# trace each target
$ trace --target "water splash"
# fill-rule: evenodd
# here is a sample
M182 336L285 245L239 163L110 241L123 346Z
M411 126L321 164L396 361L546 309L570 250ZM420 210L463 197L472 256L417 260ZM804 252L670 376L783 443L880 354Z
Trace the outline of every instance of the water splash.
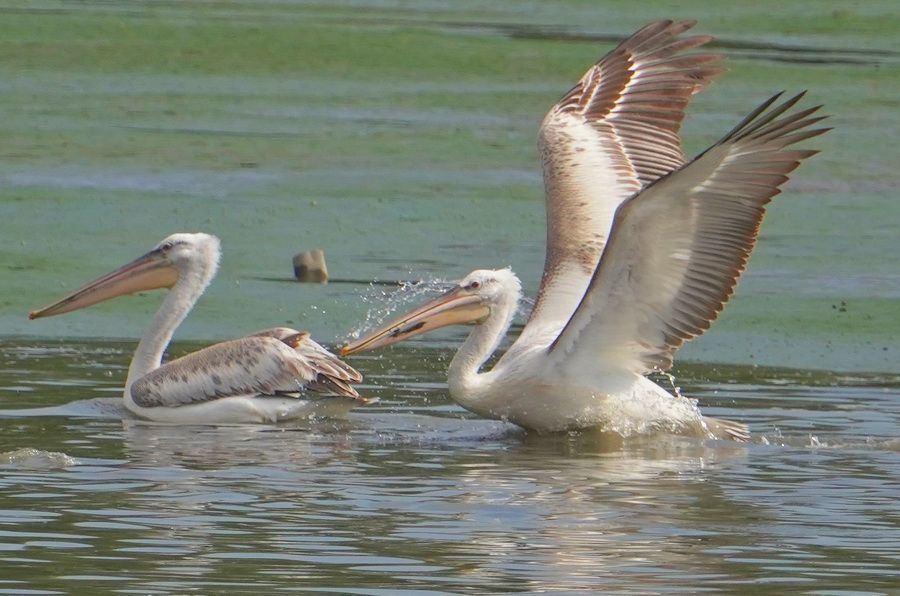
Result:
M71 467L77 465L78 461L74 458L64 453L48 451L32 448L21 448L8 452L0 453L0 465L10 465L20 468L35 470L44 470Z
M826 450L831 451L852 450L900 452L900 438L888 438L867 436L863 437L839 437L826 439L816 434L809 433L802 435L786 435L776 426L771 432L753 434L755 441L759 445L793 449L806 449L816 451Z
M383 325L391 317L395 315L402 309L406 308L428 296L447 289L451 282L443 278L435 278L402 283L396 288L386 288L380 285L370 284L366 293L359 297L360 301L370 305L362 322L348 334L348 338L352 340L359 339L363 334Z
M675 376L671 373L666 371L660 371L658 374L663 377L668 381L672 391L673 395L678 398L684 398L684 397L681 391L681 387L676 384L676 380Z

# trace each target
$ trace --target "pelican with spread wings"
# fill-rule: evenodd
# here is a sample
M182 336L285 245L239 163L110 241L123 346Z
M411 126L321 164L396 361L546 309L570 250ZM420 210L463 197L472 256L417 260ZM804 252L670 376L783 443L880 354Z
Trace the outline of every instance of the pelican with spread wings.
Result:
M310 338L308 333L284 327L268 329L243 338L216 344L163 364L163 354L174 333L216 274L220 257L220 241L214 236L202 233L177 233L168 237L143 256L91 282L60 300L28 315L33 319L61 314L90 306L117 296L159 288L168 288L167 295L137 347L130 366L124 390L124 401L127 409L140 418L164 422L209 424L214 423L275 422L299 418L343 416L353 407L367 402L351 385L363 380L360 374ZM316 393L326 393L332 396L320 397Z
M764 102L718 142L686 164L678 134L688 100L722 71L714 54L686 52L710 41L708 36L678 37L695 23L660 21L641 29L596 63L546 115L538 137L545 184L547 220L547 246L544 270L535 306L521 335L489 371L480 371L506 334L521 298L520 280L508 269L474 271L448 292L342 349L342 356L389 345L449 324L477 323L450 365L449 395L462 406L482 416L508 420L526 428L545 431L592 427L625 433L659 430L745 440L748 436L746 425L702 416L693 400L669 393L644 375L668 369L679 346L706 331L727 302L754 246L766 206L799 163L817 152L793 146L829 129L813 127L823 117L813 116L820 106L804 109L796 107L803 94L782 101L779 94Z

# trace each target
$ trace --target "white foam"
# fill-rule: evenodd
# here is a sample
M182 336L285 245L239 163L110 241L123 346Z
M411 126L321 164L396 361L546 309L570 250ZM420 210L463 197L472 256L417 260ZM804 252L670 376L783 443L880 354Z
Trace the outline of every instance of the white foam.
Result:
M76 459L64 453L48 451L32 448L21 448L8 452L0 453L0 465L11 465L19 468L34 469L38 470L62 468L73 466L79 464Z
M444 279L432 279L409 282L403 282L399 287L391 288L373 284L369 286L368 292L359 297L360 301L370 305L362 322L347 335L352 340L359 339L363 334L383 325L401 310L422 299L427 296L446 290L450 282Z

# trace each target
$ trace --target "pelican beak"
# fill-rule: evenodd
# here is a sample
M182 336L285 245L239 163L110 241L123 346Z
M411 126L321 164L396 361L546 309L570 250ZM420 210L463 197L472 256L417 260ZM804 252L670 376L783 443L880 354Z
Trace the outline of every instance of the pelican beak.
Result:
M58 301L42 309L30 312L29 319L34 319L62 314L90 306L115 297L142 291L163 288L171 288L178 279L178 271L161 251L156 249L127 264L93 281Z
M409 312L364 338L342 347L340 351L342 356L390 345L444 326L482 321L490 312L489 307L483 304L480 297L463 287L459 286Z

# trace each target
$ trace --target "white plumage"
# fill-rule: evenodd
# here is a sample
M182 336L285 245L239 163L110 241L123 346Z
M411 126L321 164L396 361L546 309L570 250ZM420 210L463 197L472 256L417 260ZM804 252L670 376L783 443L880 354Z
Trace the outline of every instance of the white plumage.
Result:
M391 344L451 323L477 323L449 367L449 389L454 401L482 416L507 419L526 428L545 431L592 427L624 434L661 430L743 440L749 435L744 424L703 417L693 400L671 395L643 375L671 367L673 354L684 342L705 332L728 300L754 246L765 207L800 162L816 152L790 148L795 143L827 131L810 127L823 118L810 116L819 108L794 109L802 94L773 107L778 95L763 103L721 141L685 165L678 133L688 98L719 72L716 55L679 53L707 42L710 37L675 38L694 24L663 21L646 26L597 63L547 115L540 131L540 147L545 180L548 234L545 267L535 307L521 335L490 371L479 371L507 332L521 294L519 281L510 270L481 270L470 273L454 289L341 350L344 355Z
M87 307L120 295L158 288L169 288L167 295L137 347L130 366L124 390L124 401L128 410L141 418L163 422L201 423L273 422L304 417L345 415L352 407L366 402L350 385L362 381L361 375L311 339L307 333L284 327L273 328L239 339L218 343L164 364L162 358L175 330L188 314L216 273L220 256L220 241L214 236L201 233L171 235L142 257L92 282L53 304L29 315L33 319L60 314ZM321 397L312 392L330 392L333 397Z

